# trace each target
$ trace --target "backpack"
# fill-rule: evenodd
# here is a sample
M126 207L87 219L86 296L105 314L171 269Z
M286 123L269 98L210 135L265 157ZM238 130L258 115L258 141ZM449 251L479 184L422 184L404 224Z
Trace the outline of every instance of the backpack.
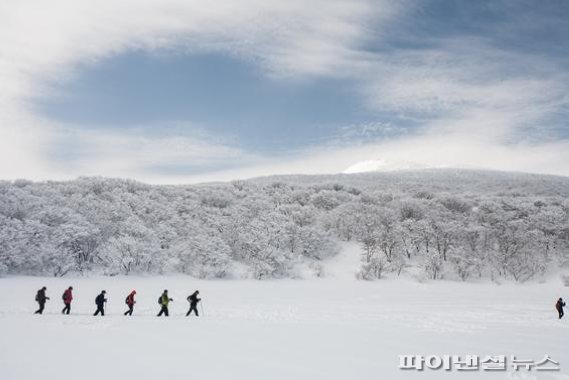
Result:
M161 295L158 299L158 304L162 305L162 297Z
M128 306L129 302L129 297L131 296L127 296L125 300L125 302Z
M65 291L62 296L62 298L65 302L66 298L66 291Z
M39 290L35 297L35 301L39 301Z

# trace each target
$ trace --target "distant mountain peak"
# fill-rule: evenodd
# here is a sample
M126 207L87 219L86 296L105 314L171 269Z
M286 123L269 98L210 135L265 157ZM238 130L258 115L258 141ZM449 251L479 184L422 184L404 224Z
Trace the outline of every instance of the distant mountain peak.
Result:
M399 170L412 170L432 168L432 166L429 166L407 161L393 161L382 159L377 159L373 160L368 160L359 162L352 165L343 171L341 172L344 174L349 174L369 172L398 171Z

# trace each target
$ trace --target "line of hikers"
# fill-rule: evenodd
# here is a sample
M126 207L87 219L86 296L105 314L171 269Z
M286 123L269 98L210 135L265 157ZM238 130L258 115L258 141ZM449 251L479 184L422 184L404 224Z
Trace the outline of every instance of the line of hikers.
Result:
M174 300L168 296L168 290L165 289L157 301L161 308L157 316L169 316L169 303ZM43 314L47 300L51 300L46 294L47 289L45 286L37 291L35 300L39 303L39 308L34 314ZM69 286L64 292L62 296L64 307L61 311L62 314L70 314L71 308L71 304L73 300L73 287ZM100 294L95 299L95 303L97 307L94 316L100 315L105 316L105 307L107 300L106 295L106 291L102 290ZM190 308L186 314L188 317L193 311L197 317L199 315L197 305L202 299L198 297L199 291L197 290L186 298L190 304ZM126 297L125 302L129 309L123 313L126 316L131 316L134 310L136 290L132 290Z
M169 303L174 300L168 296L168 290L164 290L158 300L158 304L162 307L157 315L158 317L164 315L169 317ZM39 308L34 314L42 314L45 308L45 304L50 298L46 296L46 292L47 288L45 286L37 291L35 300L39 303ZM71 286L63 293L62 298L64 303L64 307L61 312L63 314L70 314L73 297L73 287ZM107 301L106 296L106 291L102 289L102 292L96 297L95 302L97 308L93 316L99 315L104 316L105 312L105 305ZM187 317L193 312L199 317L197 306L202 298L198 298L199 292L197 289L194 293L187 297L187 301L190 303L190 308L186 314ZM132 290L130 294L126 297L125 302L129 309L123 314L131 317L134 309L136 290ZM564 308L566 305L562 298L559 298L554 306L557 311L560 319L564 317Z

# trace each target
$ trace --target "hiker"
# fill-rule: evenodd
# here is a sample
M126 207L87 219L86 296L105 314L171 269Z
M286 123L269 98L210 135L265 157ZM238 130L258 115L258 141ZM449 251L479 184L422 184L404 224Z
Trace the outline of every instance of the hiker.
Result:
M169 316L168 306L169 302L173 301L173 299L168 297L168 290L164 290L164 291L157 302L161 305L161 309L157 316L159 317L163 314L165 314L165 316Z
M47 300L51 299L45 295L47 294L45 293L47 288L45 286L38 290L35 299L37 303L38 301L39 307L39 309L34 313L37 314L42 314L44 310L46 301Z
M190 315L192 311L194 311L196 316L199 316L198 312L197 307L198 302L200 302L201 298L198 298L199 292L197 289L193 294L187 297L188 302L190 302L190 308L186 315L186 317Z
M99 314L100 313L102 317L105 314L104 307L107 300L105 297L106 291L102 289L102 292L96 297L95 302L97 306L97 310L96 311L93 315L95 316Z
M559 319L561 319L564 315L564 311L563 309L566 305L562 298L559 298L555 306L559 314Z
M63 293L62 298L65 306L60 313L65 314L69 314L71 309L71 303L73 299L73 297L72 293L73 287L71 286Z
M132 292L126 297L125 302L128 305L129 309L124 314L125 316L130 315L128 316L132 316L134 305L136 302L134 299L135 294L136 296L136 290L132 290Z

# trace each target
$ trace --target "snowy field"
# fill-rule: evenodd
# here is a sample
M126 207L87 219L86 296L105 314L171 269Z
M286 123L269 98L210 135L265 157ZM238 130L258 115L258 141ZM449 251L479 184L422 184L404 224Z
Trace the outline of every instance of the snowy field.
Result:
M421 283L409 280L393 280L362 282L347 278L315 280L257 281L197 281L187 277L53 278L12 277L0 279L0 376L1 380L70 379L356 379L470 379L569 379L569 319L559 321L553 308L556 298L568 290L558 282L522 285L470 284L447 282ZM400 370L398 354L419 355L515 355L523 359L541 360L545 354L560 362L560 372L459 372ZM204 299L204 317L184 318L188 305L184 298L197 288ZM157 318L157 298L165 287L174 299L170 318ZM44 284L50 297L44 316L33 315L35 292ZM75 300L70 317L61 315L61 293L69 284L75 287ZM93 317L95 296L102 289L107 289L109 300L106 317ZM139 294L134 316L130 318L121 315L125 311L124 298L132 288Z

